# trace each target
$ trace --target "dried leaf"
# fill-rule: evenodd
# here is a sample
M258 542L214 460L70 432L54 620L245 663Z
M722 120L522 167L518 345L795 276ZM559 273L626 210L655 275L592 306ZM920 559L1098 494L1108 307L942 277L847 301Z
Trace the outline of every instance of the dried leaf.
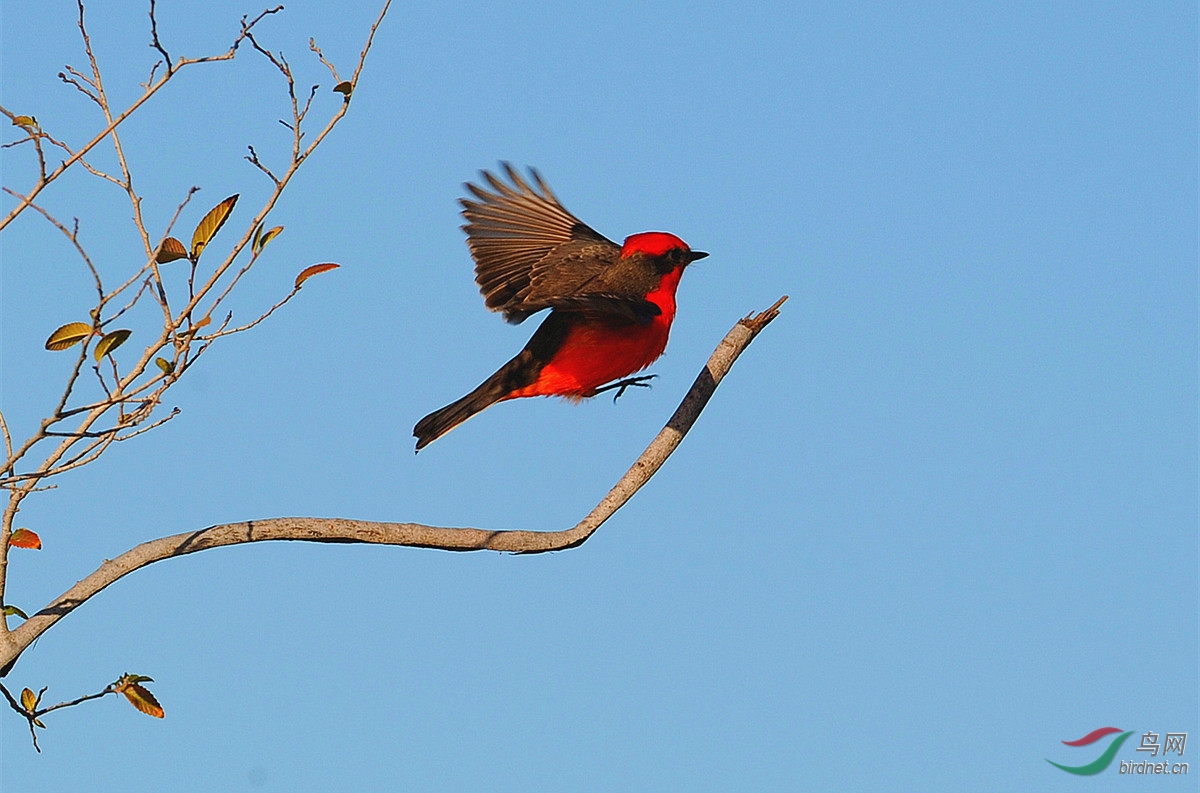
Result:
M194 330L202 328L210 324L212 320L210 315L207 315L193 325L192 328Z
M128 329L119 329L104 335L97 344L94 351L94 357L96 361L100 361L104 357L109 354L127 340L132 331Z
M187 258L188 254L187 250L181 241L173 237L166 237L160 246L156 254L156 263L163 264L180 259Z
M206 214L197 227L193 235L190 258L195 261L229 217L239 197L236 193L222 201Z
M173 372L175 367L174 363L168 361L161 357L157 357L155 360L156 364L165 375L169 375Z
M31 689L27 688L23 688L21 692L20 699L22 707L29 713L34 712L38 703L37 702L37 697Z
M40 550L42 546L40 538L36 533L26 528L19 528L11 534L9 542L10 546L19 548Z
M283 226L277 226L268 230L259 237L253 247L253 252L258 253L273 239L283 231Z
M260 222L254 232L252 240L252 252L257 252L259 248L259 241L264 226L264 222Z
M35 718L32 720L34 725L40 728L45 729L46 725L38 718Z
M296 278L294 288L299 289L304 282L312 276L338 268L340 265L333 263L323 263L310 266L304 269Z
M334 86L333 90L342 94L347 98L349 98L353 90L353 84L349 81L343 81Z
M52 351L59 351L64 350L90 337L93 332L93 327L87 323L79 322L72 322L60 327L52 333L45 343L45 349Z
M5 605L3 608L3 614L5 617L10 616L18 616L25 620L29 619L26 613L17 607L12 605Z
M125 696L130 703L140 711L157 718L163 718L166 713L151 692L139 684L145 682L152 682L152 678L147 676L126 674L113 684L112 690Z
M164 710L154 696L145 688L135 683L128 686L123 693L133 706L145 714L158 718L164 718L165 714Z

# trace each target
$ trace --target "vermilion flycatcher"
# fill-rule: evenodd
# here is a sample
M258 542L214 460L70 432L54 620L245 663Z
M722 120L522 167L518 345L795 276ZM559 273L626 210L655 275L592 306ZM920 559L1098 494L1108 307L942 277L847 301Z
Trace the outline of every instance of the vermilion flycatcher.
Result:
M675 291L686 265L709 254L692 250L680 238L665 232L645 232L629 236L619 246L568 213L536 171L531 169L535 189L509 163L502 164L511 186L485 170L482 175L492 191L474 184L465 185L476 200L461 199L467 240L475 262L476 281L489 309L502 312L507 321L518 323L542 309L552 309L521 352L469 394L421 419L414 428L417 451L495 402L522 397L558 395L577 400L614 388L644 385L649 376L622 379L647 367L663 353L676 310Z

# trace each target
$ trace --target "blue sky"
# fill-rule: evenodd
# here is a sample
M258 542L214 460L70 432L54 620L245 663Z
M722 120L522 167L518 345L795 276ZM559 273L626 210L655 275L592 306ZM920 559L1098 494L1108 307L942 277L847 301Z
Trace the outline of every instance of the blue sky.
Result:
M44 550L13 556L9 601L36 609L108 558L153 537L244 519L301 514L495 528L564 529L588 511L663 424L718 340L738 318L789 293L785 311L742 357L683 446L652 481L581 549L532 558L388 548L267 544L212 551L148 567L113 586L43 636L5 682L63 699L99 689L125 671L151 675L168 718L153 721L112 698L49 717L37 756L20 718L0 716L4 790L523 790L1072 789L1081 782L1044 762L1087 763L1099 752L1061 745L1105 725L1136 731L1117 758L1138 761L1137 735L1197 730L1197 8L1186 3L595 4L399 4L384 22L348 115L271 216L286 228L236 299L235 316L249 318L284 294L302 266L339 261L261 328L214 350L169 396L182 416L28 501L19 521L42 535ZM664 229L713 254L685 274L671 342L652 390L577 405L525 399L490 409L414 456L410 429L418 418L468 391L521 347L534 325L510 326L482 308L456 214L462 183L501 160L538 166L568 208L608 237ZM287 144L281 83L248 49L231 62L186 73L127 127L126 142L151 226L161 228L189 186L201 186L194 212L241 192L234 230L266 196L266 181L242 159L247 144L277 162ZM41 349L54 327L87 314L90 282L61 239L31 216L4 232L0 278L0 406L19 433L44 415L71 362ZM2 3L3 105L76 142L97 131L97 115L54 77L66 63L83 67L71 3ZM318 114L337 106L328 75L306 52L309 35L348 73L377 9L298 1L261 26L260 41L288 56L303 84L322 83ZM114 279L138 259L127 202L115 188L77 178L46 194L49 208L80 221L85 243ZM152 63L144 5L96 2L87 9L109 91L129 101ZM174 55L222 51L254 5L162 2L159 32ZM27 184L24 153L4 151L3 184ZM1115 767L1085 783L1097 790L1125 789ZM1195 789L1192 774L1153 781L1164 790Z

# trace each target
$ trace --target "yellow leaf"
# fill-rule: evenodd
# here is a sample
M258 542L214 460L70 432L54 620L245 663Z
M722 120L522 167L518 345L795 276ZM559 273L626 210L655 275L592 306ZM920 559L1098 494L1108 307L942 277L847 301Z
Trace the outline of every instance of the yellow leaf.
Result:
M347 81L344 81L337 84L333 89L336 92L342 93L347 98L349 98L353 90L353 86L351 82Z
M169 375L173 372L175 367L174 363L168 361L161 357L157 357L155 360L156 364L165 375Z
M156 263L163 264L180 259L187 258L188 252L181 241L173 237L166 237L160 246L156 254Z
M130 329L119 329L105 335L102 338L97 344L94 351L94 357L96 361L100 361L104 357L109 354L127 340L131 333Z
M4 617L13 616L18 616L25 620L29 620L28 615L19 608L10 604L8 605L4 605L2 612Z
M206 214L197 227L193 235L190 258L195 262L203 250L216 234L228 218L240 196L236 194L225 199Z
M304 282L312 276L338 268L340 265L333 263L323 263L310 266L304 269L296 278L294 288L299 289Z
M151 692L136 682L128 682L119 689L119 693L123 694L132 705L140 711L157 718L164 718L165 714L164 710Z
M21 548L40 550L42 546L40 538L36 533L26 528L19 528L10 535L9 546Z
M27 712L31 713L36 709L37 703L37 697L31 689L27 688L23 688L20 697L21 705Z
M92 326L82 322L72 322L60 327L50 335L45 344L46 349L52 351L59 351L64 350L90 337L93 332Z
M253 252L258 253L274 238L283 231L283 226L276 226L265 232L259 237L254 246Z
M207 315L193 325L193 330L197 329L202 328L210 324L212 320L210 315Z

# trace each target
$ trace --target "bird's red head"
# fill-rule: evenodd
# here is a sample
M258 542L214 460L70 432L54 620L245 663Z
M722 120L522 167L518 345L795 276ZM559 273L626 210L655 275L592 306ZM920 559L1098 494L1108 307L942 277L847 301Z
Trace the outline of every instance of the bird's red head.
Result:
M705 257L707 253L691 250L683 240L672 234L664 232L644 232L631 235L626 238L622 247L621 256L625 257L638 253L656 257L663 256L673 251L679 251L684 255L680 258L684 264Z

